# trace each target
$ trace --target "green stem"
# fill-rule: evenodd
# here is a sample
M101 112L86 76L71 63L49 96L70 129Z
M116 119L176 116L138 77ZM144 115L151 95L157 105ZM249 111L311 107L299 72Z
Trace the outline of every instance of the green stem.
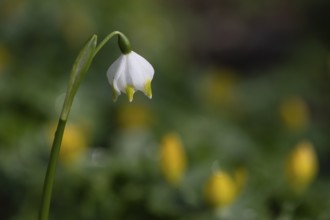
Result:
M99 51L113 36L118 35L119 39L118 43L120 48L123 53L130 51L130 44L128 40L125 35L118 31L111 32L96 48L97 42L97 36L93 35L89 41L86 44L79 54L74 64L70 75L70 79L67 90L66 95L54 139L51 151L43 187L43 191L40 209L39 212L39 220L47 220L49 215L49 211L51 200L52 192L55 176L57 164L58 159L65 127L72 104L76 93L84 76L88 70L92 61L95 56Z
M54 181L57 163L61 145L62 140L66 123L66 120L64 120L60 119L58 123L57 129L55 135L50 156L49 162L45 178L45 182L44 183L42 201L39 214L39 218L40 220L44 220L48 219L50 203L51 201L52 189Z
M95 51L94 57L98 52L113 36L118 35L119 37L118 42L122 53L126 54L130 52L131 50L130 42L128 40L126 36L122 33L118 31L114 31L106 36L103 41L99 44Z

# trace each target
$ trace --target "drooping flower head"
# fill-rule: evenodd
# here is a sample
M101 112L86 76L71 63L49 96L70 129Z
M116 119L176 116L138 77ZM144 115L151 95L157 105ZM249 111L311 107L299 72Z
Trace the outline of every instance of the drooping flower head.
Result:
M133 100L133 96L135 92L139 90L143 92L147 96L152 99L151 83L154 74L154 70L151 64L144 58L138 54L126 47L127 42L119 34L119 45L121 49L122 53L120 57L108 68L107 74L108 80L113 89L113 100L115 101L121 92L126 93L130 102Z

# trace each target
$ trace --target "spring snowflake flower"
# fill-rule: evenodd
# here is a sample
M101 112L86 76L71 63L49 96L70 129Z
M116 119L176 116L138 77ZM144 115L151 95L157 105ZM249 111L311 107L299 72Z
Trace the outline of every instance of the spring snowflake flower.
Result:
M107 74L108 80L113 89L113 100L116 101L117 97L122 93L120 92L126 93L130 102L132 102L134 93L138 90L142 91L147 97L152 98L151 82L154 74L154 70L151 64L144 58L138 54L131 50L128 54L123 54L108 68Z

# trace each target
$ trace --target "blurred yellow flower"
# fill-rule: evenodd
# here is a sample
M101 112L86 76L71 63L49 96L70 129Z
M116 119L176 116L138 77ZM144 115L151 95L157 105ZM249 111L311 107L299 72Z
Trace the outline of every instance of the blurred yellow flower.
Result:
M133 103L129 104L123 105L121 105L119 109L117 118L119 126L124 129L134 128L145 127L149 126L152 121L152 113L148 107L147 106Z
M210 205L215 208L222 208L226 206L227 206L233 202L237 195L237 187L235 183L235 181L230 175L223 171L215 171L211 176L206 183L204 187L204 195L206 202Z
M160 155L160 160L161 170L166 180L172 185L176 186L181 182L186 166L186 156L180 139L179 136L173 133L171 133L164 136L161 144Z
M201 91L203 95L203 100L206 100L206 102L212 105L225 105L232 104L235 98L235 88L237 84L237 79L232 70L226 69L218 69L220 70L213 71L209 74L207 74L202 82L202 86Z
M299 97L290 97L282 102L280 106L280 114L282 121L287 128L294 131L302 131L307 128L309 121L309 112L308 107L304 101L304 100Z
M312 143L308 141L301 141L293 150L289 156L286 162L285 167L286 175L289 183L293 190L298 194L304 192L316 176L318 169L318 163L316 154L313 147Z
M76 125L72 124L67 124L64 133L63 137L62 142L59 159L63 164L68 165L73 164L79 160L84 154L87 148L87 139L86 132L82 129ZM56 125L54 124L49 130L49 137L50 147L53 140L55 129L56 131Z

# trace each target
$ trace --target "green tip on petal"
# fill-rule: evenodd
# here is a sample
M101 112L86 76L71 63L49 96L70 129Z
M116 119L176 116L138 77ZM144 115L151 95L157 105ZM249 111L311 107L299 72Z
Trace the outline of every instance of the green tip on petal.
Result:
M112 85L112 98L115 103L118 97L118 95L116 91Z
M133 100L133 96L135 92L135 90L133 86L127 86L126 89L126 93L128 97L129 102L132 102Z
M151 84L151 80L147 80L147 81L144 87L145 93L151 100L152 97L152 93Z

